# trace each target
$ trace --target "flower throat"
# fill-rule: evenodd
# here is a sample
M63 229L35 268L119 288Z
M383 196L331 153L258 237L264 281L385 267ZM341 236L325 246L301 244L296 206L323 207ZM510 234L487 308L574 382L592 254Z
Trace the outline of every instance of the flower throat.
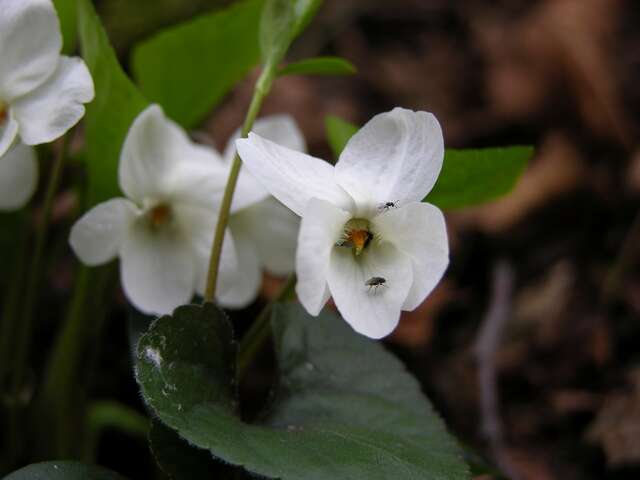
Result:
M342 237L336 244L339 246L352 248L354 254L358 256L367 248L374 236L370 230L370 222L364 219L356 219L358 218L350 220L345 224Z

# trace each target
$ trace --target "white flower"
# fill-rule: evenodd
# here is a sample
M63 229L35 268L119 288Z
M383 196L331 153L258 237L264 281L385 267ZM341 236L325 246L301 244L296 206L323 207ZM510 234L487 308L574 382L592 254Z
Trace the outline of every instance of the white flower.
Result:
M37 186L38 166L34 149L21 143L17 143L4 155L0 157L0 210L15 210L23 207L31 197Z
M72 228L69 242L78 256L86 265L100 265L120 256L121 282L126 295L134 306L146 313L168 313L178 306L189 302L195 292L200 293L204 290L213 235L218 216L218 207L227 179L228 168L213 149L194 144L180 127L165 117L159 106L152 105L140 114L132 124L122 149L119 167L119 184L127 198L116 198L98 205L84 215ZM223 306L244 302L253 293L237 283L238 271L243 261L235 251L235 243L227 231L223 248L217 297ZM239 185L234 209L241 209L260 200L259 196Z
M84 104L92 100L94 96L93 82L85 63L80 59L60 55L62 41L58 19L51 0L0 0L0 157L6 153L17 137L26 145L35 145L52 141L59 137L79 121L84 114Z
M218 217L218 210L234 151L234 145L231 141L222 157L212 148L193 144L181 128L166 118L159 106L149 106L132 124L122 150L119 168L119 185L128 198L117 198L96 206L79 220L72 229L70 242L77 255L87 265L99 265L120 256L122 285L130 301L141 311L149 313L169 313L177 306L188 302L194 294L204 292L214 230ZM262 265L273 274L285 274L292 270L296 235L299 224L297 217L268 194L247 171L240 175L231 211L230 225L225 237L216 299L222 306L234 308L244 307L254 300L259 290ZM261 132L294 148L305 149L304 141L292 118L285 116L277 116L260 120L255 124Z
M401 310L414 310L439 282L448 264L448 242L443 214L436 206L420 202L432 188L441 170L444 151L442 133L436 118L428 113L397 108L389 112L375 116L350 140L335 167L319 159L286 148L251 133L248 139L238 139L236 144L242 160L255 177L278 199L302 218L296 255L297 295L309 314L317 315L331 294L340 313L356 331L373 338L380 338L390 333L398 323Z

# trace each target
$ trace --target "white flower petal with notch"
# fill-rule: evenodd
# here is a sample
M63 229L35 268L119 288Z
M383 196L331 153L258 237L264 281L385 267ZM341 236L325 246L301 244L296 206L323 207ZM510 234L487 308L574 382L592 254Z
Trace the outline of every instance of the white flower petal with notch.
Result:
M410 259L388 241L377 245L370 246L367 252L356 262L351 251L340 247L332 249L329 267L328 282L331 293L337 308L343 317L356 331L368 337L376 339L384 337L393 331L398 324L402 307L413 282L413 276ZM365 282L374 277L385 278L385 283L379 286L368 286Z

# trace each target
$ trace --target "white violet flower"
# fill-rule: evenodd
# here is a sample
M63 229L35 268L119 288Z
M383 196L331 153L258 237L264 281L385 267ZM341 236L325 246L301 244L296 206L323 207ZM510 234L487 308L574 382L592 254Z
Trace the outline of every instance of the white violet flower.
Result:
M119 185L127 198L115 198L96 206L77 221L71 231L70 244L83 263L91 266L106 263L119 255L122 286L132 304L145 313L169 314L175 307L189 302L195 293L202 293L205 287L209 256L220 203L227 179L228 168L214 149L193 143L182 129L166 117L159 106L151 105L134 120L124 143L119 164ZM217 298L222 306L231 306L250 302L254 294L237 281L243 261L236 252L235 243L227 230L222 255ZM245 188L239 183L232 211L240 210L262 199L261 195Z
M0 157L0 210L4 210L8 211L22 208L26 204L33 194L37 186L38 166L34 149L21 143L16 143L10 150Z
M2 188L0 192L0 209L16 209L24 206L36 188L38 172L34 152L21 144L34 145L50 142L61 136L81 119L85 110L83 104L92 100L94 96L93 82L85 63L80 59L60 55L62 40L58 19L51 0L0 0L0 180Z
M212 148L193 144L182 129L165 117L159 106L149 106L132 124L122 150L119 169L119 183L128 199L117 198L96 206L79 220L72 229L70 243L81 260L88 265L99 265L120 256L122 285L130 301L140 310L147 313L169 313L177 306L188 302L194 294L204 292L213 235L218 216L218 210L235 150L231 140L222 157ZM225 237L216 299L224 307L243 308L256 298L260 286L262 267L276 275L284 275L293 270L296 238L299 222L296 215L278 202L247 172L241 172L231 211L229 229ZM304 139L291 117L280 115L257 120L256 128L266 136L298 150L305 150Z
M235 141L244 164L270 193L302 218L296 254L297 292L300 301L310 314L317 315L331 295L343 318L357 331L372 338L380 338L390 333L398 323L401 310L414 310L436 286L448 266L449 252L444 216L437 207L421 201L433 187L441 170L444 152L441 128L432 114L397 108L374 117L350 139L335 167L317 158L286 148L252 133L247 138Z
M61 136L81 119L85 110L83 104L91 101L94 96L93 82L85 63L80 59L60 55L62 40L59 23L53 4L50 0L0 0L0 157L6 153L17 137L26 145L35 145L50 142Z

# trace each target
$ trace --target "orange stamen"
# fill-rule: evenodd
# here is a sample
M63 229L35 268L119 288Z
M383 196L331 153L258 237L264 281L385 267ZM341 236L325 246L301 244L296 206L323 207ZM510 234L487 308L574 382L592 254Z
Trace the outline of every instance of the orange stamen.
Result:
M347 239L353 246L355 250L355 254L359 255L367 245L371 238L371 233L367 230L353 229L348 234Z
M152 227L157 228L167 223L171 216L171 210L169 206L162 204L155 206L150 212L149 216Z

